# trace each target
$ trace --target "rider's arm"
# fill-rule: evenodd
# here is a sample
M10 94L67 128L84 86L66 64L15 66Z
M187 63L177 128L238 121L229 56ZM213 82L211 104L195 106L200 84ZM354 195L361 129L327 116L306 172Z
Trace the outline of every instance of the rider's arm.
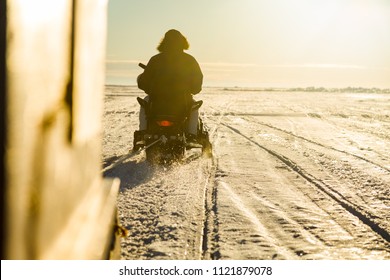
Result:
M138 88L142 89L147 94L151 93L150 92L150 88L153 70L154 66L153 65L153 56L149 61L143 73L140 74L137 78L137 80Z
M191 84L191 93L194 95L198 93L202 90L203 76L202 72L198 63L194 58Z
M142 90L146 93L148 94L148 88L147 83L145 77L145 72L141 73L137 78L137 82L138 88Z

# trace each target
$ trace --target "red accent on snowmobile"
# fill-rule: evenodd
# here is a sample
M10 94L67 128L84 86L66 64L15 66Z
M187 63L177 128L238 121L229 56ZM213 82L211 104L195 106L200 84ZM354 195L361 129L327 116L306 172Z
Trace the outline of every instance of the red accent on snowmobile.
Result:
M156 121L159 126L164 127L169 127L174 125L174 123L170 121L166 120L159 120L161 121Z

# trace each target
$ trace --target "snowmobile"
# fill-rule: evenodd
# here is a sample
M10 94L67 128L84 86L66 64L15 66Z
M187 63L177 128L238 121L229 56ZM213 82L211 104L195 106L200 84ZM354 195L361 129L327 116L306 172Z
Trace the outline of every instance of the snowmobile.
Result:
M152 163L170 163L174 161L179 161L185 157L186 150L193 149L201 149L203 156L212 157L212 146L209 139L208 131L201 118L198 119L197 138L195 144L188 141L189 135L186 130L191 112L198 109L202 106L203 101L189 101L187 105L182 107L173 106L169 100L154 100L151 97L148 101L137 96L138 103L142 106L145 111L147 122L147 129L144 131L134 131L133 151L138 151L145 148L147 160ZM139 66L143 68L147 66L140 63Z

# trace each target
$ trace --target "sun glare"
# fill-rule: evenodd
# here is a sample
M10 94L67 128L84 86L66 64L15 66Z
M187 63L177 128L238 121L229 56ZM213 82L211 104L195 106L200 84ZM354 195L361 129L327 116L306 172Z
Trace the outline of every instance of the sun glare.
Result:
M386 0L330 0L324 1L302 0L275 0L271 1L257 0L244 0L240 1L214 0L211 5L209 1L200 1L188 5L197 11L204 10L204 18L199 22L199 17L187 12L188 8L181 5L175 5L175 13L162 4L158 4L160 13L152 15L156 18L146 26L138 21L130 23L138 39L139 30L146 30L141 34L153 34L135 41L131 41L125 46L123 36L118 36L120 42L108 44L110 49L119 51L121 45L126 48L126 54L130 49L134 50L134 55L127 55L125 59L147 58L151 56L155 45L164 30L157 34L156 29L160 30L162 26L173 23L188 36L191 46L189 50L205 68L205 83L212 81L219 84L250 80L251 84L270 84L274 81L281 81L285 84L309 84L315 81L319 84L340 84L340 74L346 78L342 84L353 85L376 85L382 87L390 87L390 79L384 78L390 71L390 35L389 31L390 21L390 2ZM113 32L118 33L118 25L116 25Z

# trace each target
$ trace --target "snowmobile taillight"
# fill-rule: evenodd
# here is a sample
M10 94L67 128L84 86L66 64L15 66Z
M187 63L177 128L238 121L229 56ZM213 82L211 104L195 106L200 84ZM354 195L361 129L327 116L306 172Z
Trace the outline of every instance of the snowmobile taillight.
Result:
M174 123L170 121L166 120L160 120L162 121L157 121L157 124L162 127L168 127L173 126Z

